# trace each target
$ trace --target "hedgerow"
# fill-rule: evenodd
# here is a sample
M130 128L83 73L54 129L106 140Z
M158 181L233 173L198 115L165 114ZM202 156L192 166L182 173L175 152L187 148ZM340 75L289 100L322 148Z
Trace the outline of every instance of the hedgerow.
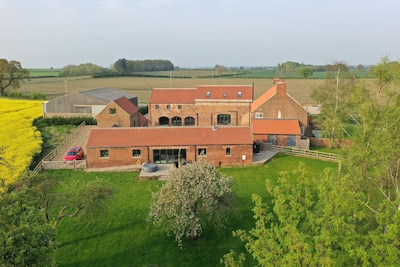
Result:
M1 153L0 157L4 159L0 163L0 178L4 178L8 183L15 181L22 172L25 171L30 164L35 154L41 153L42 138L41 134L33 124L34 119L43 116L42 107L42 101L26 100L15 100L0 98L0 125L1 129L0 134L0 147Z
M73 117L67 117L55 116L57 117L43 118L43 117L35 119L33 124L39 128L39 127L59 125L73 125L77 126L81 124L83 121L87 125L95 125L97 124L97 120L95 118L87 116Z

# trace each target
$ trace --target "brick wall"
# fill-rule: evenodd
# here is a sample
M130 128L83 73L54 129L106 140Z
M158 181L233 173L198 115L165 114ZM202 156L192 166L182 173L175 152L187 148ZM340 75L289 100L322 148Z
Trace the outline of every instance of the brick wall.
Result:
M252 118L255 118L255 113L259 112L263 113L263 118L279 118L279 115L281 119L287 118L298 119L302 127L307 127L308 123L308 114L306 110L300 105L296 101L286 94L286 84L282 83L277 83L277 91L276 95L272 97L269 101L267 101L256 110L252 113Z
M184 125L184 119L189 116L194 118L197 124L197 116L195 112L195 108L193 104L169 104L170 108L171 109L167 109L167 104L154 104L149 104L149 125L154 126L158 126L159 124L159 118L161 117L165 117L169 118L170 124L171 126L171 121L174 116L179 116L182 120L182 125ZM157 110L156 106L160 107ZM181 106L181 109L179 109L179 105Z
M217 125L217 116L220 114L229 114L231 117L231 125L236 126L246 126L250 125L250 103L222 102L199 102L194 104L182 104L180 109L178 108L179 104L168 104L171 109L167 109L167 104L158 104L159 109L156 109L156 104L149 105L150 125L153 126L159 126L159 117L165 117L169 118L171 126L171 121L174 116L179 116L182 120L182 125L184 125L184 119L189 116L195 118L195 126L208 126Z
M149 162L147 150L147 147L139 147L131 148L133 147L117 148L96 148L86 147L87 164L88 168L98 168L120 166L141 164L144 163ZM134 149L141 150L141 157L132 157L132 150ZM100 157L100 150L108 150L109 156L104 158Z
M186 160L189 162L205 160L216 166L224 166L247 165L252 164L252 145L233 145L231 146L195 146L173 147L136 147L114 148L95 148L87 147L86 151L88 168L97 168L130 165L152 162L154 158L153 149L186 149ZM132 149L139 149L141 153L140 157L132 157ZM100 150L108 150L109 156L104 158L100 157ZM205 156L198 156L198 150L203 148L205 148L207 152ZM226 149L230 147L230 155L226 154Z
M114 102L110 102L97 116L97 125L100 127L111 127L112 125L116 125L120 127L128 127L139 126L139 121L138 112L132 115L129 114L118 105ZM109 110L111 109L115 109L116 113L114 114L110 114Z
M275 137L275 139L273 143L272 140L269 139L269 135L263 134L253 134L253 138L255 142L258 142L269 143L273 145L283 146L287 146L288 140L288 136L286 135L274 135ZM302 136L298 135L296 137L296 147L300 147L301 143L301 137Z

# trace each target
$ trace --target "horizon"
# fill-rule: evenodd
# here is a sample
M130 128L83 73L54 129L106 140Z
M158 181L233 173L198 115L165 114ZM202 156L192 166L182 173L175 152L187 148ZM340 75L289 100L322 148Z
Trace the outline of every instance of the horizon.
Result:
M392 60L398 60L400 56L400 37L396 34L400 29L400 25L397 12L400 8L400 1L394 0L355 0L351 1L339 0L333 2L314 0L297 1L291 0L219 0L215 1L175 0L89 0L85 1L67 0L0 0L2 35L8 41L0 43L0 58L19 61L25 68L61 68L65 66L89 63L108 68L121 57L132 60L157 59L168 59L176 66L182 68L198 68L202 66L273 66L290 60L296 62L306 62L311 65L326 65L336 61L343 61L350 65L373 65L378 63L382 57L387 56Z

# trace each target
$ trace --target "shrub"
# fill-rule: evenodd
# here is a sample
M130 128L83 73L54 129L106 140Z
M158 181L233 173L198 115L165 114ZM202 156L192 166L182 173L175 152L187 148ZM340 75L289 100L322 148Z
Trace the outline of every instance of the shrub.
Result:
M46 100L46 96L44 94L40 93L32 93L28 95L29 100L30 99L39 100Z
M66 117L56 116L58 117L43 118L39 118L35 119L34 124L38 128L47 126L62 125L74 125L78 126L79 125L84 121L86 125L95 125L97 124L97 120L95 118L91 117Z

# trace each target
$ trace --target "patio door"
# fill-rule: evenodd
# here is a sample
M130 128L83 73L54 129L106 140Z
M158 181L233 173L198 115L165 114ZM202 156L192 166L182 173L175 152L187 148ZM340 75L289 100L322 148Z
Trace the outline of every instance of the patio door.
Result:
M171 164L175 163L178 158L185 160L186 160L186 149L156 149L154 150L153 151L154 159L154 163L163 164Z

